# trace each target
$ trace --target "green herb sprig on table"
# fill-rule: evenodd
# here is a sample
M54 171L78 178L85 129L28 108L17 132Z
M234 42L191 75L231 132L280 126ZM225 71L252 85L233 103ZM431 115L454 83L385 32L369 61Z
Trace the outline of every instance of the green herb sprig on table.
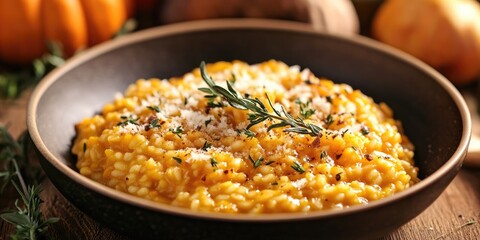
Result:
M0 177L1 189L0 194L4 192L5 188L11 183L18 193L21 200L16 200L15 205L15 209L4 211L0 214L0 218L10 223L15 225L15 233L10 237L13 239L37 239L42 238L49 225L58 221L58 218L51 218L45 219L40 211L40 207L42 200L40 197L41 189L39 182L41 178L40 169L33 166L29 161L27 153L29 149L30 140L26 132L16 141L9 133L6 127L0 125L0 162L2 166L0 173Z
M33 86L50 71L64 63L65 61L60 45L53 42L47 44L48 52L41 57L33 61L32 65L13 70L0 69L0 99L13 99L19 97L23 90Z
M30 66L11 68L0 68L0 99L14 99L20 96L23 91L24 90L35 85L48 73L65 62L65 58L60 43L54 42L48 42L47 45L48 52L39 58L34 60ZM112 38L117 38L128 34L136 30L138 25L136 19L128 19L114 35Z
M244 97L235 90L229 81L226 82L227 86L227 89L216 84L206 71L205 62L202 61L200 65L201 76L209 88L199 88L199 90L211 96L220 97L224 100L229 103L229 105L237 109L250 111L248 118L250 122L246 129L248 129L253 126L267 120L278 120L267 128L270 130L275 128L288 127L282 131L303 134L314 136L318 136L323 129L322 127L314 124L305 122L305 119L299 117L295 118L287 112L282 105L279 110L275 108L267 94L265 95L271 108L273 109L273 113L268 111L267 107L257 98Z

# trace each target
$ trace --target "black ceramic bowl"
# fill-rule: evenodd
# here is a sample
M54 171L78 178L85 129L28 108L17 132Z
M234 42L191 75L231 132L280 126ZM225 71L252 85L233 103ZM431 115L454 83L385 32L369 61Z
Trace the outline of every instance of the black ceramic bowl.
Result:
M424 64L404 54L365 38L357 37L348 39L315 32L304 24L261 20L214 20L166 26L139 32L91 49L73 59L47 76L34 91L28 109L28 128L32 138L42 157L41 163L48 176L63 195L79 208L94 219L124 234L138 238L183 239L252 239L260 235L272 239L372 239L389 233L418 215L436 199L456 175L462 164L470 137L471 125L468 110L460 94L445 78ZM138 78L178 76L197 67L202 60L209 62L237 59L252 63L275 59L309 68L318 76L323 76L338 82L347 83L371 96L378 102L383 101L390 105L416 147L415 158L420 171L421 182L407 190L385 199L347 209L316 212L260 215L238 215L202 213L151 202L108 188L80 175L74 166L70 150L72 140L75 135L74 124L100 110L103 105L113 99L116 92L121 92Z

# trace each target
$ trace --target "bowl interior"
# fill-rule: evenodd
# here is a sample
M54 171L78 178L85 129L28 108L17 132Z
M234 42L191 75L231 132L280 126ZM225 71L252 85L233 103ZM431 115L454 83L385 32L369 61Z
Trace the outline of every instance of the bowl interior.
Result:
M451 96L451 87L444 82L438 80L439 76L428 68L411 59L388 54L366 39L356 38L352 40L311 32L305 27L295 30L287 27L284 29L259 27L220 27L187 32L172 28L174 32L165 35L159 34L154 31L146 32L143 37L129 41L119 41L113 47L100 49L81 56L75 62L55 73L40 88L45 91L39 97L35 112L35 123L45 147L59 160L70 167L74 168L70 151L71 143L75 133L74 125L85 117L90 116L101 110L102 106L114 98L115 93L124 91L126 87L137 79L154 77L163 78L178 76L199 66L200 61L212 62L224 60L228 61L237 59L251 63L255 63L271 59L281 60L290 65L299 65L303 68L310 68L313 73L333 80L338 83L347 83L367 94L378 102L386 102L394 111L396 118L401 120L407 134L416 146L415 159L420 169L420 177L425 178L443 165L456 150L462 138L463 125L460 111Z

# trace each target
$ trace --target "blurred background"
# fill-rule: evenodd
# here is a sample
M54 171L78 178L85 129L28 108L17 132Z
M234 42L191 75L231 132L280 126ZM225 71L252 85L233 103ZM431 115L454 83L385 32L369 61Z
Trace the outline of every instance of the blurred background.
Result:
M51 70L60 65L67 59L95 45L126 34L148 28L180 22L214 18L269 18L302 22L310 24L317 30L337 34L352 36L358 34L378 40L408 53L431 65L443 74L458 87L462 88L466 86L476 88L480 72L480 3L476 0L423 0L415 1L391 0L227 0L105 0L0 0L0 99L13 99L19 96L23 90L32 86Z

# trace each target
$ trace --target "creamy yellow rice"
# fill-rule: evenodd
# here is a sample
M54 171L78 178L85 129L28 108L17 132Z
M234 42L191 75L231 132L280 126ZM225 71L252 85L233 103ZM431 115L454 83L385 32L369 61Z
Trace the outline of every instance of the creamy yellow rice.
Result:
M76 125L77 134L72 151L78 158L76 166L81 174L111 188L150 200L200 211L231 213L257 213L300 212L344 208L369 202L390 196L411 186L419 181L413 158L413 145L403 133L399 122L394 119L392 111L385 103L377 104L369 97L345 84L336 84L330 80L318 78L307 69L302 69L298 66L289 66L282 62L273 60L252 65L239 61L208 64L206 69L218 85L226 86L226 81L230 81L236 90L247 97L259 99L268 106L266 95L271 99L275 108L282 106L295 118L299 117L324 129L316 136L285 131L285 126L266 131L276 120L266 120L246 130L250 111L235 109L219 98L213 99L205 98L206 94L198 89L207 86L196 69L180 78L139 80L102 109L101 114L85 119Z

